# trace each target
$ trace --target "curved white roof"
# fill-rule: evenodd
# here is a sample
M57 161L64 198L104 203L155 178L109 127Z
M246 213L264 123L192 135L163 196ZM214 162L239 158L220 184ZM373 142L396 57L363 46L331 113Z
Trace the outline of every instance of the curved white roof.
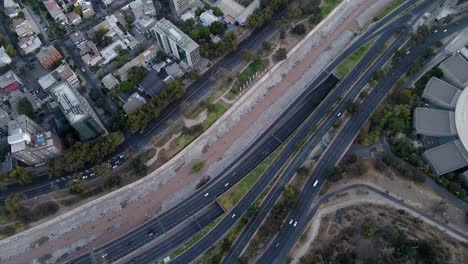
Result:
M462 143L465 149L468 150L468 88L467 88L463 90L458 99L455 110L455 123L457 132Z

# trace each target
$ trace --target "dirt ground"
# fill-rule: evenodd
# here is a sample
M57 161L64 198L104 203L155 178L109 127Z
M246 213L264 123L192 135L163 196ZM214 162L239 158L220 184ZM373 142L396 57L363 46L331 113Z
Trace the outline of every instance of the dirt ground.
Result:
M300 257L308 258L316 252L326 250L332 242L335 248L340 248L353 251L357 256L357 260L376 257L377 252L373 249L380 246L373 237L366 237L363 233L363 227L366 223L370 223L381 228L385 226L389 226L401 230L411 239L415 239L436 240L441 241L443 245L447 246L451 254L452 258L450 263L463 263L468 257L468 249L467 245L451 237L437 229L406 213L391 207L371 204L363 204L344 208L325 215L321 218L316 240L308 245L307 249L302 251L303 254L297 255L298 251L293 252L294 259L293 263L297 263ZM348 244L339 239L339 235L344 233L350 234L352 243ZM306 244L308 239L307 234L298 242Z

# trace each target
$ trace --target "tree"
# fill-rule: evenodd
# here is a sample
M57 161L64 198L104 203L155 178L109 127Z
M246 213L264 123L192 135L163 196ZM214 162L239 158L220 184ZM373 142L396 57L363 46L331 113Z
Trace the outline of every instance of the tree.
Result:
M192 167L192 173L196 173L200 172L203 168L205 164L205 162L203 161L199 161L195 163L194 163Z
M203 13L204 9L203 7L198 7L195 12L196 16L199 16Z
M352 100L350 99L346 102L345 107L346 111L352 115L353 115L359 112L360 110L360 105Z
M367 164L366 164L362 161L361 160L357 163L357 167L358 173L359 175L363 175L367 173L368 172L368 168Z
M82 16L83 16L82 8L81 5L77 4L79 5L75 5L74 10L73 8L74 13L81 17Z
M19 183L22 184L26 184L31 183L33 175L33 173L29 171L28 171L24 168L19 166L9 173L9 176L14 179Z
M35 117L34 116L34 110L32 105L29 100L25 97L23 97L18 101L17 110L19 114L24 114L31 118Z
M270 52L272 48L272 46L270 42L266 41L265 40L262 44L262 49L266 52Z
M205 26L201 27L198 31L198 37L201 39L206 40L210 37L211 33L210 28Z
M222 22L219 21L215 21L211 23L210 28L210 32L215 35L223 35L226 29L225 26Z
M112 170L110 164L106 163L102 163L98 165L97 165L94 170L97 175L97 176L104 177L108 177L112 175Z
M78 177L75 177L75 178L68 181L67 185L69 189L69 192L73 194L79 194L83 192L84 190L83 182L82 178Z
M287 9L286 14L288 18L298 18L302 16L302 10L300 4L296 1L288 5Z
M303 176L309 176L311 172L311 169L305 166L301 166L301 167L297 169L297 171L298 175Z
M12 58L16 56L16 51L13 45L11 44L7 44L5 48L5 50L8 56Z
M275 56L278 61L285 60L287 57L287 52L285 48L281 48L276 52Z
M296 25L292 30L293 33L297 35L304 35L306 33L306 29L304 24L301 23L301 24Z
M25 16L24 12L23 11L19 11L17 17L18 18L24 18Z
M197 69L191 69L193 70L189 71L187 75L190 80L196 80L200 78L200 71Z
M141 66L137 66L130 68L128 72L128 80L134 84L136 85L137 84L141 83L148 73L148 70L145 68Z
M120 91L125 93L129 93L133 91L135 87L135 84L127 80L119 83L119 89Z
M244 50L241 55L244 60L249 62L249 61L253 60L254 56L252 52L249 50Z
M24 196L20 193L14 193L7 197L7 198L5 201L5 207L8 212L13 215L17 215L20 210L24 207L23 204Z
M220 17L218 16L223 16L223 13L219 7L214 7L212 8L213 12L214 15Z

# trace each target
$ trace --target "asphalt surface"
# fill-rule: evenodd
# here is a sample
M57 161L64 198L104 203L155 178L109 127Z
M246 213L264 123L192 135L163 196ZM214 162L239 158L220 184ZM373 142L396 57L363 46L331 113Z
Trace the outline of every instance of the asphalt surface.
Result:
M304 126L309 128L318 123L321 118L326 115L330 108L338 99L344 95L347 90L365 70L367 66L379 53L385 43L402 24L396 23L385 31L382 37L378 39L374 45L353 70L328 97L326 102L324 101L314 113L311 118L311 123L306 122ZM281 178L267 197L259 210L259 214L265 216L276 200L282 193L282 187L287 184L296 171L303 163L313 148L318 145L320 141L338 119L338 113L343 113L344 103L341 103L335 112L319 129L303 150L288 167ZM187 263L193 260L206 250L220 238L224 235L235 222L228 217L211 232L191 248L178 257L172 262L179 263ZM255 200L257 195L268 185L270 176L268 175L275 175L287 159L282 159L282 154L288 157L293 153L288 153L288 148L287 146L278 159L261 178L252 189L239 203L232 211L240 217ZM364 76L360 78L358 84L349 93L345 95L343 102L350 98L355 98L372 77L374 71L382 67L383 65L393 53L393 48L399 47L405 40L400 37L400 41L396 41L391 47L387 48L387 52L383 55L384 59L379 59L373 67ZM249 236L257 229L263 218L259 217L257 223L251 221L247 226L245 230L250 230L251 234L246 235L246 240L240 239L237 245L234 245L234 250L230 258L228 254L227 260L232 259L232 263L249 240ZM297 132L296 136L304 138L310 131ZM408 21L408 17L402 17L403 21ZM289 145L294 146L294 138ZM333 70L333 68L328 68L325 72ZM268 182L261 182L264 177ZM422 13L422 9L418 10L418 14ZM333 63L330 67L334 67Z
M213 202L217 196L223 193L261 163L266 158L294 131L338 82L337 78L330 75L320 87L311 86L305 91L304 95L298 98L295 103L290 106L271 127L264 132L255 143L250 146L247 151L225 169L221 174L223 181L216 181L203 187L198 191L186 199L177 206L125 235L99 248L94 250L94 255L99 256L106 255L106 260L111 261L117 260L132 251L142 246L163 234L189 218L197 212ZM131 237L138 237L138 240L124 251L119 249L122 246L126 246L127 240ZM89 253L71 262L72 263L90 263ZM149 229L154 230L155 236L147 236ZM227 182L229 186L225 186ZM207 197L204 196L208 193Z
M456 23L453 23L442 29L447 29L447 31L439 30L439 33L433 33L429 36L424 44L410 49L410 53L403 57L401 63L392 69L391 74L385 77L368 96L361 106L361 111L351 118L322 156L322 157L316 165L312 174L305 186L300 196L298 208L294 209L290 214L287 219L293 219L299 222L297 226L284 225L263 255L258 261L258 263L282 263L303 232L313 216L311 206L320 189L323 185L327 176L327 172L329 168L337 163L345 153L349 146L358 134L361 128L369 118L374 110L390 91L393 86L398 80L410 67L415 60L423 54L426 47L430 47L437 41L451 34L464 28L468 25L468 17ZM313 184L318 179L319 185L313 188Z
M221 68L232 70L239 66L242 61L241 54L243 50L258 50L265 39L276 31L275 26L271 23L264 27L255 31L246 39L240 43L237 50L228 54L217 62L195 82L187 88L186 94L181 98L172 102L165 108L161 111L160 115L145 128L141 134L127 135L126 141L118 148L117 153L123 153L129 151L143 151L146 146L155 135L163 137L170 132L172 128L181 124L182 120L179 105L183 100L194 101L201 101L207 98L213 91L217 89L217 85L210 78ZM3 203L5 198L16 192L21 192L30 198L46 194L52 191L51 184L57 181L56 179L50 179L46 176L34 178L32 183L27 185L22 185L14 184L7 187L0 197L0 203ZM371 25L370 29L377 28L373 33L354 43L332 62L329 68L333 69L344 59L348 56L358 47L380 34L383 26L395 17L393 13L377 22ZM70 45L67 35L60 40L70 56L80 68L86 68L74 49ZM87 70L81 73L85 76L87 83L91 84L98 92L103 93L99 87L100 81ZM416 0L410 0L398 8L394 11L395 15L418 1ZM116 112L115 105L106 99L106 105L112 112ZM122 6L131 1L124 1L118 5ZM170 127L166 125L169 120L173 121ZM326 75L322 75L320 81L323 81ZM65 188L65 185L59 185L59 187ZM67 174L62 177L68 177Z
M150 262L156 258L164 257L165 252L161 252L158 248L154 248L143 254L137 258L138 262L143 263L147 263L144 261ZM360 41L358 41L354 44L353 44L351 48L347 50L349 52L343 52L342 56L341 56L331 64L330 69L333 69L337 65L338 65L341 60L345 58L351 53L352 53L354 48L357 48L364 43L371 39L370 36L374 37L376 36L370 33L368 38L364 38ZM178 235L183 237L190 238L193 234L182 233ZM316 80L322 80L327 74L325 70L324 73ZM174 238L170 238L173 240L182 241L179 236ZM289 144L295 148L295 142ZM385 41L381 41L379 45L383 45ZM291 155L293 151L289 151L289 155ZM382 25L387 22L383 20ZM285 136L291 133L285 133ZM276 164L282 164L280 161ZM336 99L340 96L338 96L334 99ZM282 130L280 131L287 132L283 130ZM356 72L358 71L360 70L356 70ZM278 138L281 138L282 134L281 136ZM143 257L146 256L146 258ZM176 243L171 243L174 244ZM134 261L136 260L131 260Z

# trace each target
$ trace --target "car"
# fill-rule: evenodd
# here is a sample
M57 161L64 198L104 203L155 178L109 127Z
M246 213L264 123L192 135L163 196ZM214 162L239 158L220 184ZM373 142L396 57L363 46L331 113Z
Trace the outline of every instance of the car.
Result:
M313 185L313 187L316 187L318 183L318 180L316 180Z
M236 217L236 216L235 212L231 217L232 219Z
M447 32L447 29L444 29L443 31L444 33Z
M340 117L342 114L340 111L337 115L337 117Z
M83 180L87 179L88 176L82 176L82 178Z
M45 27L44 30L45 33L48 29L48 27Z
M278 248L280 244L279 241L277 244L276 242L275 248Z
M92 177L95 176L95 173L93 172L88 176Z
M120 154L119 157L119 158L123 159L124 158L124 154Z
M204 197L208 197L209 195L208 191L207 193L204 194Z
M290 225L295 221L292 219L290 219L289 224Z
M108 254L107 253L101 256L102 258L106 258Z
M150 237L154 235L154 231L151 229L149 230L148 231L148 236L150 236Z
M126 244L126 245L130 245L134 243L132 241L128 241Z
M406 53L407 55L411 53L410 52L409 49Z
M434 33L437 33L438 32L437 28L435 31L434 29Z
M296 220L293 225L293 227L296 227L298 222Z
M115 169L119 166L117 165L113 165L112 168Z
M224 184L224 187L228 187L230 185L228 181L227 183Z
M83 67L81 68L82 72L86 72L85 68Z

